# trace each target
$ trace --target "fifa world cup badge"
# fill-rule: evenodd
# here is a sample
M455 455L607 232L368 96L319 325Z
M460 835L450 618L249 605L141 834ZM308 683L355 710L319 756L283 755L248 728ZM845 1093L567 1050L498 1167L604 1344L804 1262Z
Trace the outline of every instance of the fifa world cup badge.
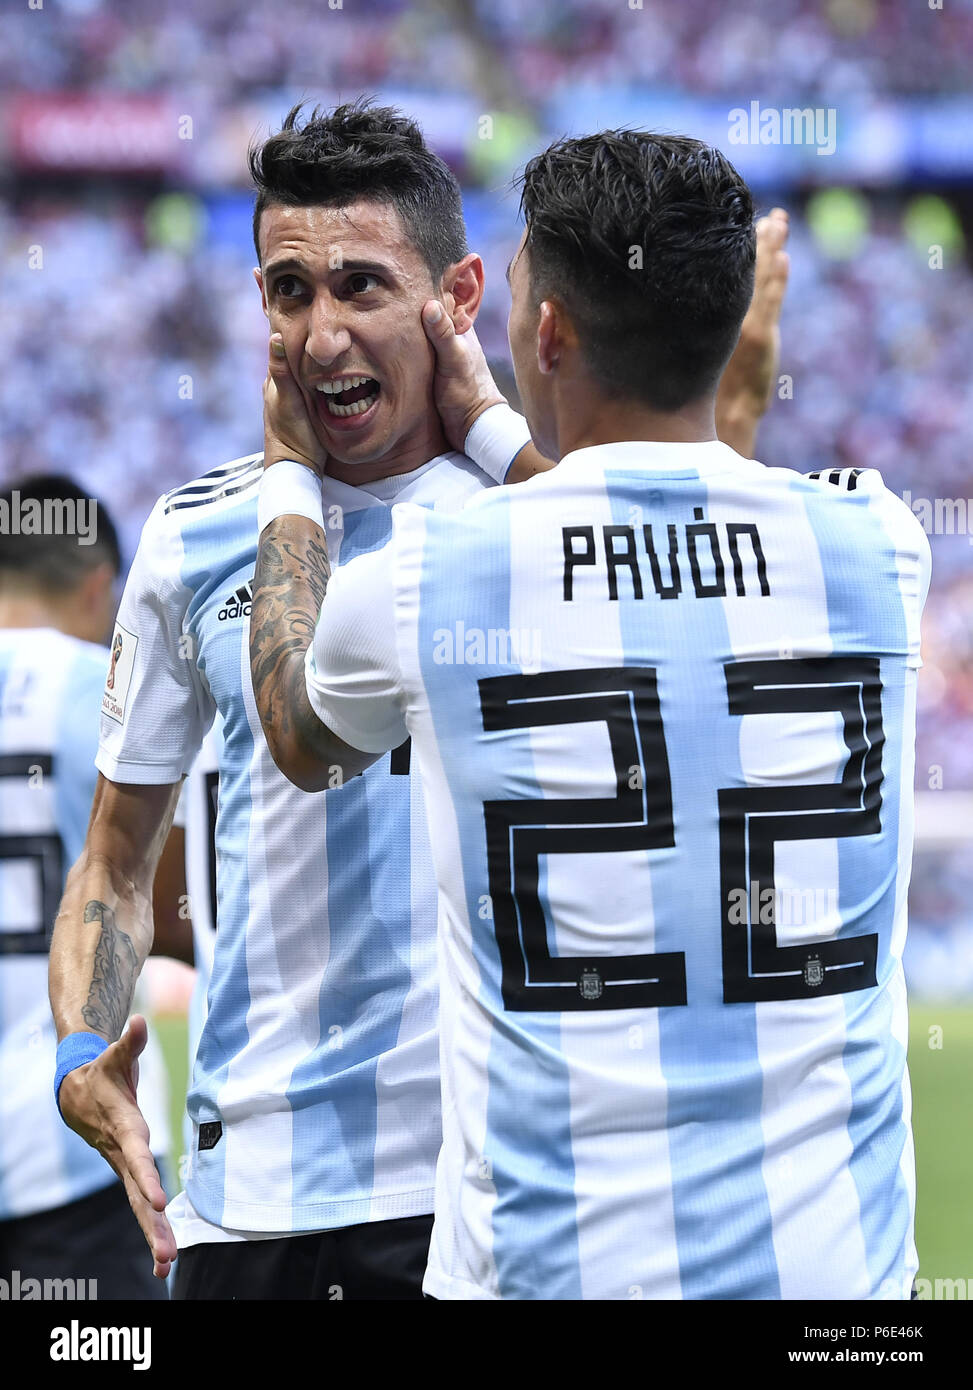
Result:
M123 642L121 633L116 630L112 646L110 668L106 684L106 688L111 691L114 687L115 681L115 674L117 663L123 649Z
M804 972L804 980L807 986L812 988L820 985L824 979L824 969L818 956L810 956L805 963Z
M589 967L582 970L579 985L581 997L589 1001L595 1001L602 996L604 989L603 981L597 969Z
M120 724L124 723L127 697L134 670L136 652L139 638L116 622L112 641L110 663L102 699L102 713Z

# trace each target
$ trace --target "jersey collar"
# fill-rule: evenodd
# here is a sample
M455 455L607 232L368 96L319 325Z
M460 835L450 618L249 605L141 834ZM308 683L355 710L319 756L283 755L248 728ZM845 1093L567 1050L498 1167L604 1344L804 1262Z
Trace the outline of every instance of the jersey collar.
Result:
M563 457L557 469L543 476L554 478L566 468L570 471L600 469L671 474L697 474L702 472L723 471L729 467L753 461L745 460L727 445L718 440L704 442L682 443L650 441L626 441L586 447L572 451Z
M398 500L407 500L405 496L417 480L443 463L461 456L450 452L435 457L412 471L372 481L366 486L356 486L342 482L325 475L323 485L323 506L339 505L346 513L377 506L389 507Z

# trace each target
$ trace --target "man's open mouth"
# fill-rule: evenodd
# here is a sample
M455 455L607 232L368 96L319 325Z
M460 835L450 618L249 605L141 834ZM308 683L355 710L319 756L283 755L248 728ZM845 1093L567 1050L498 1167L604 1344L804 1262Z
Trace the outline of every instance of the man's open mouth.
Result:
M380 392L380 385L374 378L363 376L350 376L336 381L321 383L314 389L325 397L325 404L328 414L337 417L346 417L362 414L374 404Z

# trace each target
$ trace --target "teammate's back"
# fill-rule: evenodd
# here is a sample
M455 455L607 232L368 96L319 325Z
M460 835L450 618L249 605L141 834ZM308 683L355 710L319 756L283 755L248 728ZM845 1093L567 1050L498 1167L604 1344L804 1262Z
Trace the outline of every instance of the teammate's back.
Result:
M451 522L401 508L396 525L400 659L413 740L430 787L446 945L442 1032L451 1092L439 1183L456 1200L438 1207L430 1290L446 1297L466 1284L507 1297L868 1297L908 1288L915 1267L902 947L912 828L911 792L919 613L928 580L928 546L918 522L873 472L847 471L819 481L745 460L718 444L614 444L577 451L534 482L479 499Z
M328 757L373 756L410 732L426 791L439 886L444 1137L426 1291L438 1298L907 1298L916 1266L902 951L910 857L915 678L930 552L920 526L873 472L851 469L808 478L746 460L715 439L716 389L754 290L753 204L745 184L720 152L687 138L624 130L558 141L526 166L523 237L509 269L512 301L508 330L518 384L535 445L561 463L522 486L477 499L451 520L399 508L390 563L363 557L332 578L317 624L305 681Z

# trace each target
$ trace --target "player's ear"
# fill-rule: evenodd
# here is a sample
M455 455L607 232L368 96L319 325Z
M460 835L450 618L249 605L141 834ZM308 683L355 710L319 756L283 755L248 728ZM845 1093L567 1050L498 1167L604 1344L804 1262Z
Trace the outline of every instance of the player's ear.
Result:
M483 262L477 253L468 253L464 258L448 267L443 276L443 299L448 312L453 320L455 333L464 334L474 325L482 300L484 279Z
M562 346L561 333L561 325L559 321L558 306L550 300L545 300L540 304L537 331L537 358L539 370L543 374L549 374L557 364Z
M261 301L264 314L269 320L269 314L267 306L266 295L264 284L261 271L259 267L253 267L253 273L254 277L261 294Z

